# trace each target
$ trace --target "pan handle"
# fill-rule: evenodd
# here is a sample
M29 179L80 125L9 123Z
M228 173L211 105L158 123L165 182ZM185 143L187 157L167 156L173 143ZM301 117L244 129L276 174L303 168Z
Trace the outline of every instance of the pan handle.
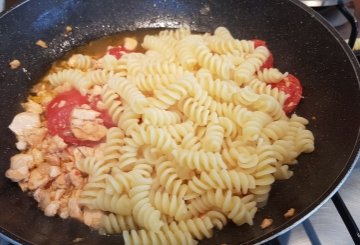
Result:
M358 24L357 20L348 10L341 0L341 3L337 5L337 7L339 10L349 22L351 25L351 31L348 43L351 49L353 48L359 31L358 28Z
M344 222L346 227L348 230L354 242L354 244L360 244L360 232L354 220L338 192L337 191L332 198L332 200L336 208Z

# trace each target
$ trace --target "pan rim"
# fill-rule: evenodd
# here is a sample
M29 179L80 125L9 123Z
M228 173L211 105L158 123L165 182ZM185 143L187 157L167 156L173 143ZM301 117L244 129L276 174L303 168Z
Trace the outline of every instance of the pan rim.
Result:
M354 146L342 170L329 188L301 213L299 214L299 218L290 220L277 227L271 233L264 233L264 235L245 242L248 243L252 243L261 244L269 241L274 238L287 232L307 219L326 203L342 186L350 175L357 162L360 160L360 128L359 128ZM360 67L354 54L337 31L319 14L299 1L294 0L290 0L290 2L309 14L319 22L338 42L345 53L351 64L355 74L359 88L360 88ZM4 234L16 244L33 244L28 241L8 231L2 227L0 227L0 234ZM32 2L29 0L25 0L25 1L17 5L0 15L0 20L5 16L25 4ZM357 98L359 101L359 96Z

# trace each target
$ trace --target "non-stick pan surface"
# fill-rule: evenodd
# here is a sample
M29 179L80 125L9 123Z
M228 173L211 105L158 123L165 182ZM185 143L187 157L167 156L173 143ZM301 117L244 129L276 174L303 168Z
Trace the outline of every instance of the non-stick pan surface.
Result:
M329 198L345 179L353 166L359 147L360 98L359 93L359 69L354 57L339 36L319 15L295 1L281 0L242 0L221 1L203 0L199 1L185 0L102 1L92 0L47 0L37 1L33 0L24 3L0 18L0 107L1 111L0 130L0 232L22 243L46 244L69 244L76 238L84 238L83 244L118 244L122 240L121 235L103 236L74 220L45 217L32 199L20 191L17 185L4 177L4 173L9 164L9 159L16 151L14 146L15 138L7 128L14 115L20 111L20 103L24 101L31 86L45 73L51 62L60 57L68 50L99 37L127 30L135 30L139 28L174 27L184 24L190 25L192 29L203 32L212 31L218 26L227 26L236 37L243 39L264 39L275 56L275 63L281 70L293 73L301 79L304 87L304 99L298 108L297 113L310 119L310 127L316 138L316 150L313 154L302 155L299 159L299 164L293 167L295 174L290 180L277 182L273 187L267 206L258 212L253 226L244 225L240 228L230 224L222 232L216 232L212 239L203 241L202 244L232 244L260 242L287 230L307 217ZM263 230L258 226L264 217L272 218L274 222L271 227ZM8 66L8 62L16 58L22 62L22 68L12 71ZM290 208L295 208L297 212L293 219L285 220L282 215ZM49 49L43 49L34 44L40 38L49 44ZM64 31L66 25L73 25L74 32L66 37Z

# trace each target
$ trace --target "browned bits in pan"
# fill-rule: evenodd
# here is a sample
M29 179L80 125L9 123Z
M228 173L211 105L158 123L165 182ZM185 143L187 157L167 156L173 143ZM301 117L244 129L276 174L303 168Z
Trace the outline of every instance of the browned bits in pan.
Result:
M16 68L20 67L21 63L19 60L16 59L12 60L9 64L11 69L18 69Z
M289 218L293 216L294 216L295 212L295 209L294 208L290 208L284 215L285 218Z
M42 40L39 39L36 43L36 45L37 45L43 48L48 48L48 47L47 43Z
M260 226L263 230L264 229L272 225L273 221L273 219L266 218L264 219L263 220Z
M76 243L84 241L84 238L81 238L79 237L75 239L74 238L73 243Z
M67 34L68 33L73 31L73 28L70 26L66 26L65 31L66 29Z

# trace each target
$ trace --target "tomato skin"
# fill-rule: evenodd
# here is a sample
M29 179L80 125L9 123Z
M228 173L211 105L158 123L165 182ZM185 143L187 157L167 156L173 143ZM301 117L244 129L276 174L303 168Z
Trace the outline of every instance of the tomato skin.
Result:
M286 77L278 83L272 84L272 88L277 88L281 91L282 91L288 95L288 98L285 100L283 108L283 109L287 115L293 112L299 103L302 97L303 88L299 79L293 75L289 73L287 77Z
M261 70L265 68L269 69L270 68L274 67L274 58L272 54L269 49L270 55L268 58L260 68ZM262 40L256 39L252 40L254 41L254 47L256 48L260 46L263 46L267 47L266 42Z
M113 47L109 49L108 49L107 53L114 56L116 59L120 59L122 56L124 54L129 52L128 50L121 46L116 46L118 47Z
M73 110L76 106L80 106L87 103L87 97L82 95L79 91L75 90L71 90L60 94L51 101L48 105L46 111L47 125L48 131L50 135L57 135L63 139L66 143L73 144L77 145L83 143L73 136L70 127L70 120L71 114Z
M266 42L263 40L257 39L255 39L253 40L255 48L256 48L260 46L265 46L266 48Z
M77 90L74 89L60 94L51 101L48 105L46 111L47 125L48 131L50 135L57 135L63 139L66 143L74 145L93 146L99 143L98 141L87 141L77 139L71 132L71 115L74 108L83 105L89 105L94 110L101 112L100 118L102 118L104 122L104 126L109 127L115 126L110 116L106 110L100 110L95 106L97 102L94 104L90 102L88 96L84 96ZM101 99L99 95L98 101Z

